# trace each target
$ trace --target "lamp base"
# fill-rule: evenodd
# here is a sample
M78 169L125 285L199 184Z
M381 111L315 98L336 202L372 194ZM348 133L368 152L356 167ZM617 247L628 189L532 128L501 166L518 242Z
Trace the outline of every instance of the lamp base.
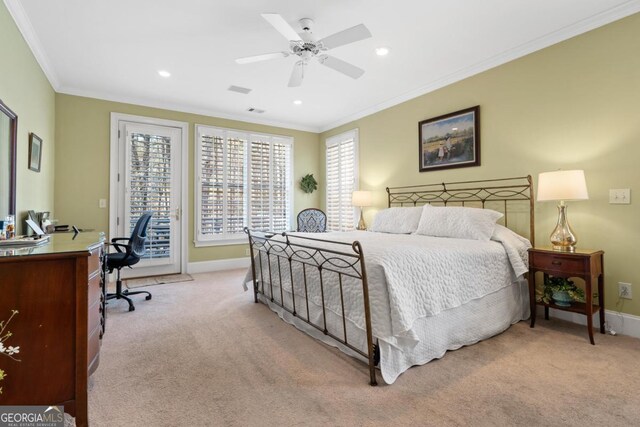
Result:
M364 231L366 231L366 224L364 220L362 210L361 210L360 214L360 218L358 223L357 230Z
M567 252L571 253L576 251L575 246L557 246L556 245L552 246L552 248L554 251L563 252Z
M557 208L558 208L558 222L550 237L553 249L557 251L568 252L574 252L577 239L568 221L567 212L567 207L562 200Z

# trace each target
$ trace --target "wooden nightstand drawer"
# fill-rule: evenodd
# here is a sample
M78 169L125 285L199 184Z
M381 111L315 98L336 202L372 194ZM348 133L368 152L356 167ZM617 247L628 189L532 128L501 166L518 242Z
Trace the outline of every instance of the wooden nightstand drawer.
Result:
M584 272L588 270L588 266L585 265L585 259L587 262L589 258L575 257L558 254L559 255L553 254L533 252L529 254L531 267L542 270L551 271L555 271L566 274L569 273L584 274Z

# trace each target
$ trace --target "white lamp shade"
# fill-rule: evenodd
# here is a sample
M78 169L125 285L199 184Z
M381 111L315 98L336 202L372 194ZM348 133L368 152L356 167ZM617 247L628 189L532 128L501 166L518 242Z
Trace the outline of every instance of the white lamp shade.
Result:
M371 206L372 200L371 192L367 191L353 191L352 196L352 205L358 207L364 207Z
M560 170L558 171L540 173L538 179L538 184L537 201L555 201L562 200L566 201L573 200L584 200L589 199L584 172L583 170Z

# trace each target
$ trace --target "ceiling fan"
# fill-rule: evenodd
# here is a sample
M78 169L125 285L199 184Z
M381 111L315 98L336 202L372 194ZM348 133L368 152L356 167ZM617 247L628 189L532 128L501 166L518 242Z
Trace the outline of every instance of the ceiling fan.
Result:
M370 32L365 25L360 24L316 41L312 31L313 21L308 18L299 19L299 22L303 31L299 34L278 14L262 14L261 16L268 22L289 41L289 50L246 57L236 59L236 63L244 64L273 59L284 58L294 55L300 58L295 64L288 85L290 87L296 87L300 86L304 77L304 69L309 63L312 58L316 58L319 63L350 77L356 79L363 75L365 71L358 67L342 60L324 53L331 49L372 37Z

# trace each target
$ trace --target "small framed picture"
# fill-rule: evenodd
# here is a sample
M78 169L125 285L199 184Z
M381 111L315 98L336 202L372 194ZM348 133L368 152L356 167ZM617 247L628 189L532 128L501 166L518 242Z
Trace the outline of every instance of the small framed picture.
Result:
M29 169L36 172L40 172L41 167L42 149L43 140L35 134L30 132L29 139Z
M475 166L480 166L480 148L479 105L466 109L451 113L419 122L419 172L453 168Z

